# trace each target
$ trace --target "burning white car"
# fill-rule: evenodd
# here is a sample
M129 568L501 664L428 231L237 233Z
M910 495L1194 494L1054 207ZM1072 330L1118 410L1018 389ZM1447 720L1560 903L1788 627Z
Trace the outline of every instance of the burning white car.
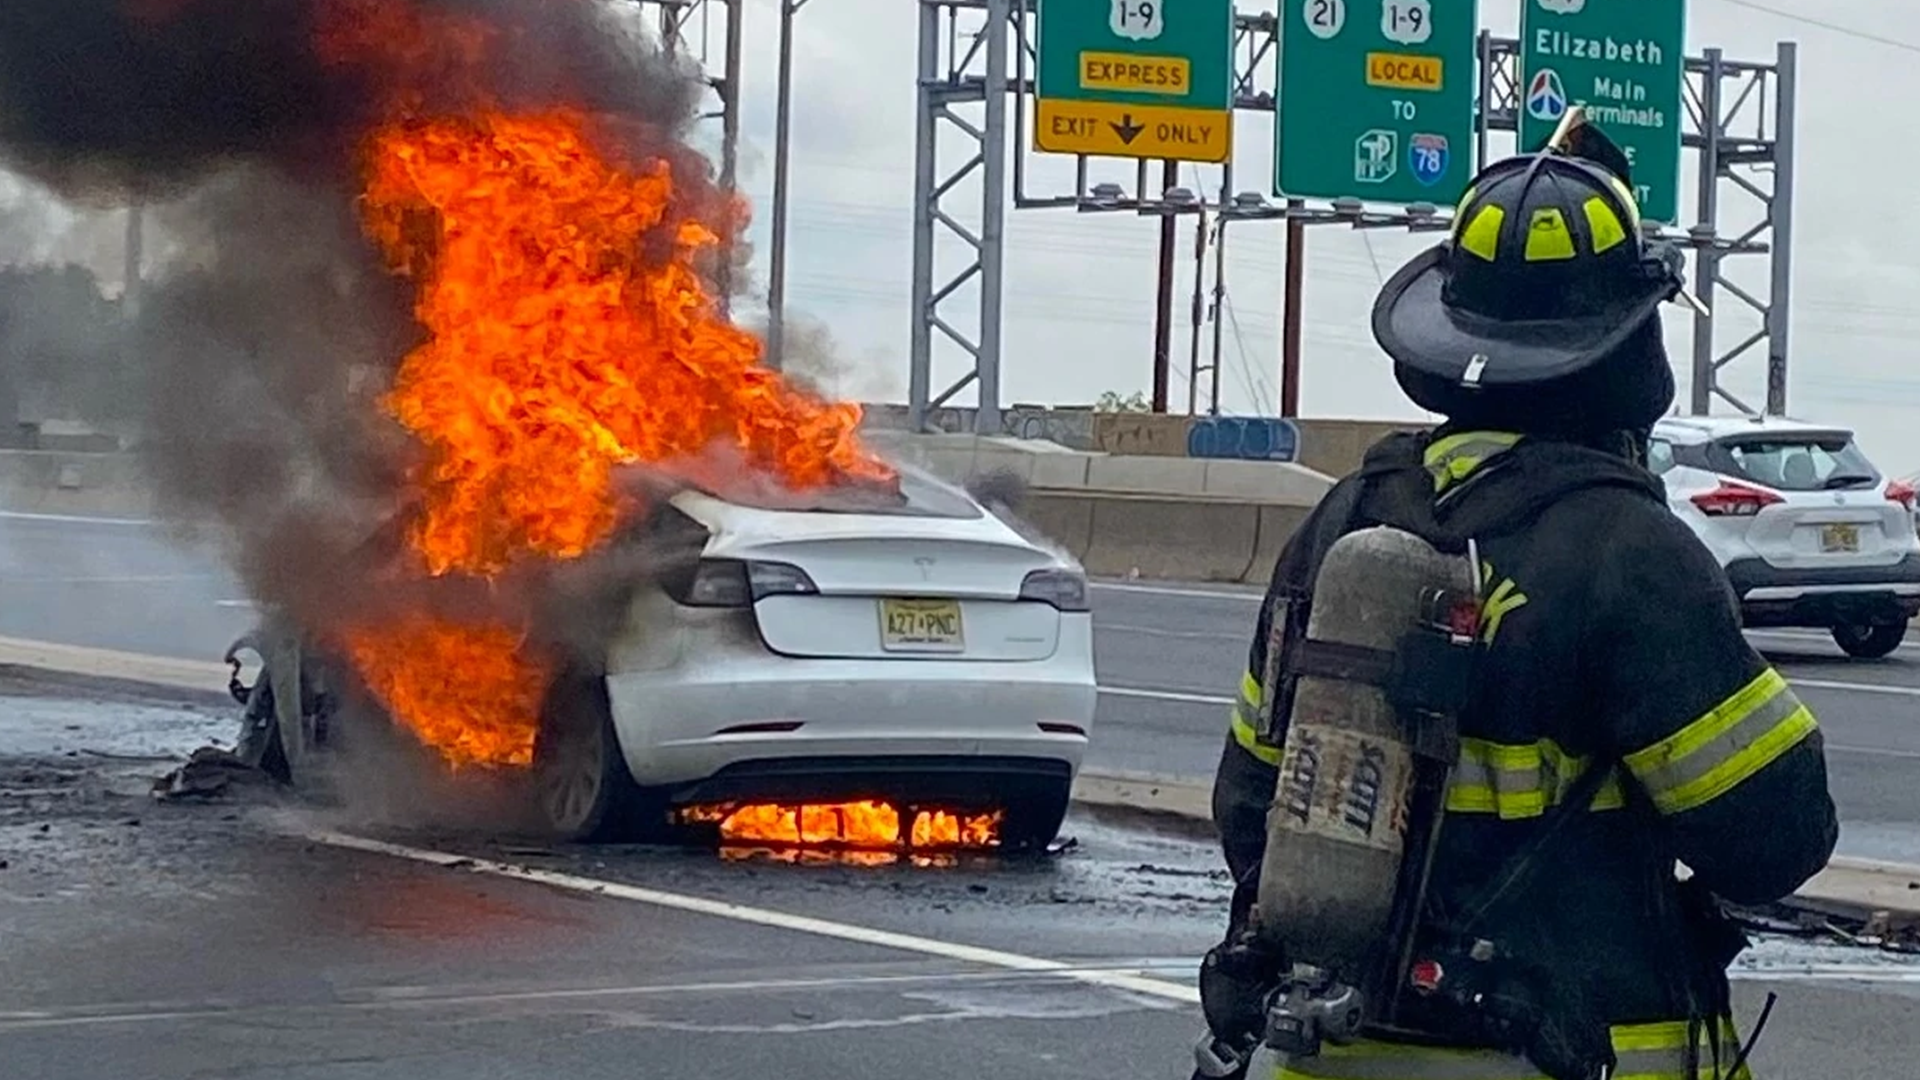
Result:
M532 743L532 790L541 825L566 840L652 839L688 822L714 824L736 839L909 847L968 846L1043 847L1056 836L1090 735L1097 695L1085 577L1076 562L1012 524L999 503L904 467L891 485L720 496L686 485L649 501L650 511L612 542L635 552L637 571L608 583L620 622L611 635L595 629L591 655L574 656L552 680ZM353 736L336 721L342 702L367 700L340 666L282 626L242 643L266 656L266 673L250 688L236 682L236 695L248 704L251 758L298 784L324 783L323 752Z
M616 834L628 823L658 824L677 806L822 803L885 798L905 811L920 807L1004 812L1000 840L1008 846L1044 845L1056 835L1089 737L1097 698L1084 573L1070 558L1024 536L970 494L918 471L902 469L897 499L851 501L829 490L801 505L755 505L685 490L656 507L645 539L675 568L638 593L601 675L563 679L552 694L533 762L540 806L552 830L574 839Z

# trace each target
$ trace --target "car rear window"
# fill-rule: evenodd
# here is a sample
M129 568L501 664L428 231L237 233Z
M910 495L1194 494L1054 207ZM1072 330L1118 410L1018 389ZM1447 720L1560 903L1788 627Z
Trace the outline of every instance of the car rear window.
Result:
M733 504L761 509L827 513L863 514L958 519L980 518L981 509L967 497L911 468L901 468L896 483L859 483L799 492L744 484L735 489L711 493Z
M1721 469L1779 491L1812 491L1874 486L1882 477L1847 433L1811 433L1788 436L1743 437L1718 441L1715 454Z

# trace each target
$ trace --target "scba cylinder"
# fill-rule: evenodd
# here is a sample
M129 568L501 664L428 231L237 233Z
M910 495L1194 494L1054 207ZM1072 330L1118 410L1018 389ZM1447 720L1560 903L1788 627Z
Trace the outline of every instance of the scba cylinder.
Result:
M1302 675L1295 685L1268 828L1256 918L1262 936L1281 949L1289 964L1313 966L1356 985L1380 969L1392 927L1395 897L1407 841L1415 769L1412 739L1382 687L1365 682ZM1443 553L1413 534L1386 526L1352 532L1331 545L1315 583L1306 639L1389 653L1430 614L1423 608L1435 590L1471 597L1475 586L1469 558Z

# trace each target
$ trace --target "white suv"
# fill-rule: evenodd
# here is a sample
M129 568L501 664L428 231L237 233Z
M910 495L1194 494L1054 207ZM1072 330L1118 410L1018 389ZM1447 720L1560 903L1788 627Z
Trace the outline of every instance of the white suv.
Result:
M1884 657L1898 647L1920 606L1920 539L1915 536L1914 485L1883 477L1856 445L1852 431L1775 418L1692 417L1664 419L1655 425L1649 458L1650 468L1664 480L1672 510L1694 530L1721 563L1739 599L1748 627L1817 627L1830 630L1837 644L1853 657Z

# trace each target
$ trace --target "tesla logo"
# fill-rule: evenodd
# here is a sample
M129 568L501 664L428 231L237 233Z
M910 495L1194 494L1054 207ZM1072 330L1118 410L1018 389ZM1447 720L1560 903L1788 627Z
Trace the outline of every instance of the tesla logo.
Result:
M1837 491L1833 495L1834 504L1839 505L1845 505L1845 496Z
M934 558L926 557L916 557L914 562L921 572L923 580L930 580L935 562Z

